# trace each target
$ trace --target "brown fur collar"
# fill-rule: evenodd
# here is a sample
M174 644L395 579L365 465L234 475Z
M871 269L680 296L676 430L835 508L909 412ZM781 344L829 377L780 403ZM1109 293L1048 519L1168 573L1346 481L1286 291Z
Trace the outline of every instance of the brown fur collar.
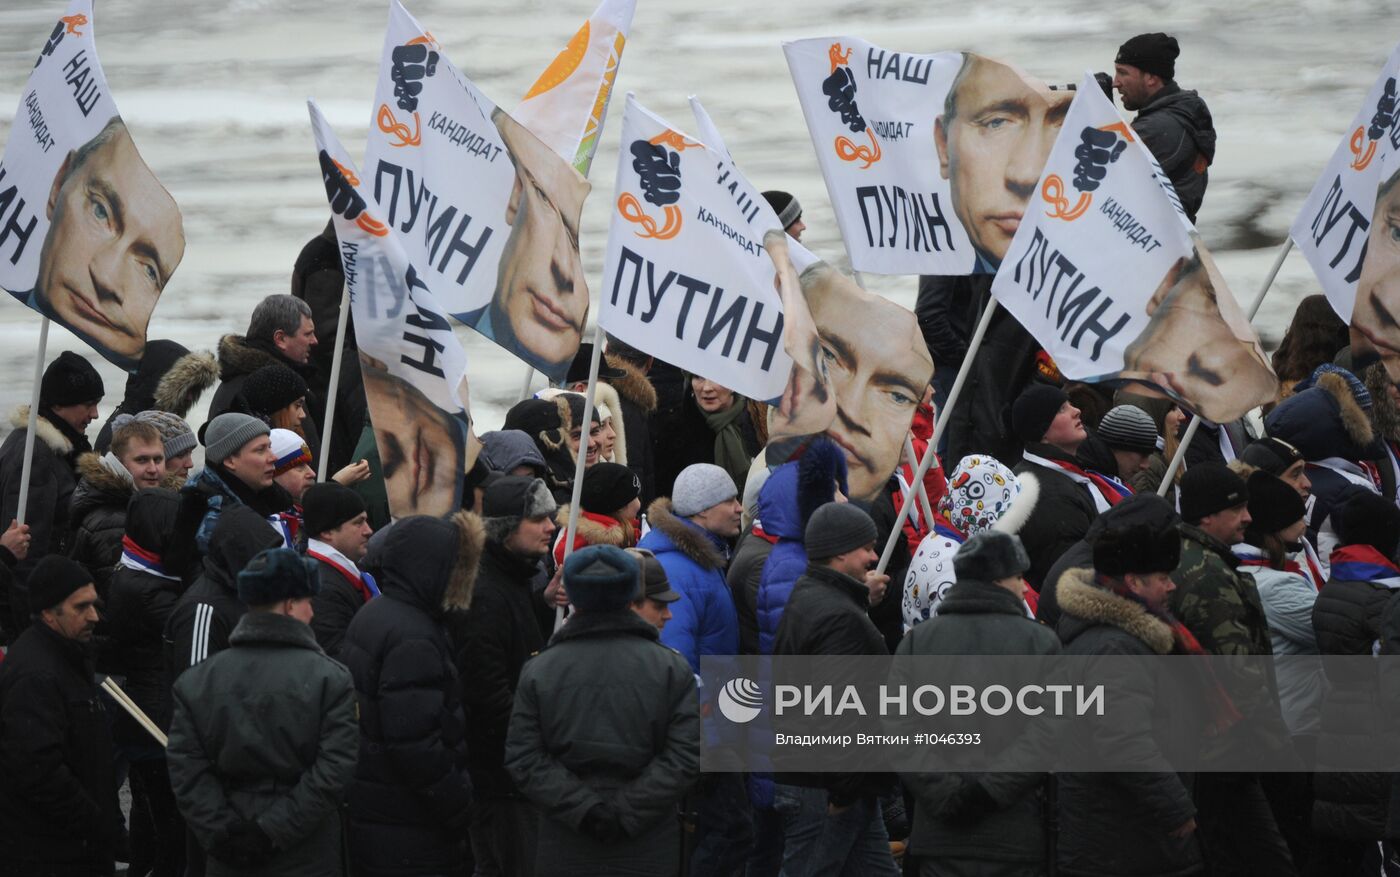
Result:
M1170 654L1174 644L1172 629L1167 623L1149 613L1143 606L1095 585L1090 570L1073 568L1064 573L1058 583L1056 593L1061 611L1087 621L1116 627L1142 641L1158 654Z
M55 454L64 458L74 450L72 442L44 417L36 417L36 439L40 440ZM15 429L26 429L28 425L29 405L21 405L13 412L10 419L11 426Z
M616 389L620 396L637 405L649 415L656 410L658 403L655 389L641 369L624 359L604 352L604 358L609 366L624 373L623 377L610 380L611 385Z
M221 338L218 345L218 355L219 375L221 380L227 380L232 377L249 374L264 366L275 364L286 364L273 355L251 345L243 335L229 334Z
M207 352L192 352L178 359L161 378L154 394L154 404L157 409L173 413L183 418L198 401L202 394L216 382L219 376L219 368L213 355Z
M449 519L457 526L459 537L457 559L443 597L443 608L447 610L467 610L470 606L485 541L485 532L480 516L473 512L459 511Z
M662 497L653 501L647 511L649 524L667 536L680 552L703 568L710 570L723 570L727 561L722 552L704 531L675 516L671 510L670 498Z
M1370 418L1356 400L1346 379L1334 372L1321 374L1316 384L1335 398L1339 404L1341 423L1349 438L1360 448L1368 447L1374 441L1374 430Z
M575 535L583 538L588 545L610 545L622 548L631 547L632 543L631 528L625 523L608 518L613 521L613 525L605 525L583 514L579 518ZM559 509L556 520L562 534L566 532L571 516L571 507L566 504Z
M76 466L79 477L87 482L94 491L115 496L132 496L138 491L133 482L122 477L105 466L102 461L102 456L94 451L79 455ZM177 473L167 473L162 480L160 488L178 492L185 482Z

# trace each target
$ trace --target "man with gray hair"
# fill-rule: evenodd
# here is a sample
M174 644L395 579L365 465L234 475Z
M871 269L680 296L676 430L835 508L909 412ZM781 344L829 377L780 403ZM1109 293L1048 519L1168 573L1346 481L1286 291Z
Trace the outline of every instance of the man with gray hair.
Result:
M534 581L543 576L541 564L553 545L557 504L544 480L527 476L503 476L484 491L481 512L487 536L470 608L449 618L448 625L456 654L467 721L467 762L476 798L470 826L471 845L479 873L533 874L539 816L505 768L505 747L510 719L522 667L545 646L544 606L534 594ZM557 580L548 595L558 591Z
M247 377L264 366L275 364L285 365L300 375L311 386L317 386L315 369L311 362L311 351L317 342L311 310L305 302L291 295L278 294L266 296L254 309L246 335L229 334L221 338L217 349L221 382L210 404L210 418L229 411L242 411L241 393ZM303 422L309 447L319 448L320 424L307 417ZM309 394L305 404L308 412L322 411L323 406Z

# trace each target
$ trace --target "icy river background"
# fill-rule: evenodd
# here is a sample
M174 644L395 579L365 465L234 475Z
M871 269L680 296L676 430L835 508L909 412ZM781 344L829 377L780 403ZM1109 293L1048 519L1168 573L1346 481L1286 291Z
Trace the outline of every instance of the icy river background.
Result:
M685 97L694 93L704 101L739 164L756 186L792 190L805 205L806 246L843 266L847 263L780 46L781 40L849 33L902 52L971 50L1014 62L1048 82L1077 82L1085 69L1109 70L1118 44L1136 32L1164 30L1180 39L1177 81L1204 94L1221 138L1199 227L1237 298L1246 303L1258 287L1294 215L1400 33L1400 13L1388 3L1252 0L1139 3L1023 0L978 3L919 0L769 0L640 0L614 93L636 92L639 99L683 129L693 128ZM287 292L295 255L328 217L304 101L315 96L353 155L362 152L388 5L380 0L98 0L95 16L98 49L113 95L145 159L178 201L184 216L187 250L149 326L151 338L175 338L193 349L212 349L220 334L243 331L253 304L266 294ZM409 0L408 7L439 39L452 60L500 105L511 108L594 8L595 0ZM11 111L63 0L0 0L0 143L8 139ZM520 389L524 366L469 330L459 329L469 355L474 414L481 430L496 428ZM581 238L591 287L600 286L622 105L617 99L593 167ZM6 298L0 305L0 412L28 398L39 325L36 315ZM1256 322L1267 347L1275 346L1299 298L1318 289L1301 255L1291 254ZM916 278L871 278L871 287L912 308ZM108 386L103 418L120 399L125 376L93 355ZM85 346L57 326L50 335L48 356Z

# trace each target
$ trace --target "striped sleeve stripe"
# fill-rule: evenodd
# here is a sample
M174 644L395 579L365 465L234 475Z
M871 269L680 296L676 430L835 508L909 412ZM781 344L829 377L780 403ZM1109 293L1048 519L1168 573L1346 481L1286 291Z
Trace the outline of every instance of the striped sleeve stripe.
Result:
M190 657L190 666L193 666L205 659L208 655L208 640L210 623L212 619L213 607L208 604L201 603L196 606Z

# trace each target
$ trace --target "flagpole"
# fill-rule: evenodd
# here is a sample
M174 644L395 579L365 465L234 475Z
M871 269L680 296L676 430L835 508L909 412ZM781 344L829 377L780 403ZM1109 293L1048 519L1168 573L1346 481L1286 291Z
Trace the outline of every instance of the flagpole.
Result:
M1193 415L1181 442L1166 471L1157 492L1159 496L1164 496L1174 480L1176 473L1183 463L1186 450L1190 445L1200 425L1201 419L1200 415ZM1247 320L1252 322L1261 306L1264 299L1292 248L1294 243L1290 235L1281 246L1269 272L1264 282L1252 301L1246 314Z
M326 481L329 459L329 454L341 369L345 346L345 340L350 306L348 285L343 284L342 295L338 317L335 346L322 427L321 444L319 453L317 480L322 482Z
M595 329L582 421L579 446L572 488L569 521L566 530L563 555L565 562L571 554L581 514L580 505L592 417L595 406L595 394L604 339L603 329L598 325ZM555 630L563 623L564 607L556 606Z
M998 307L997 299L990 297L970 341L964 358L944 406L938 413L929 443L913 477L914 482L921 484L935 456L935 450L948 422L948 418L955 406L992 318ZM904 524L912 508L912 504L905 502L896 517L876 570L880 575L885 572Z
M524 378L517 401L522 401L531 397L531 390L530 390L535 372L533 367L527 366Z
M32 469L32 463L42 380L50 322L49 317L44 317L41 322L41 328L36 359L22 463L16 519L20 525L26 524L26 508Z
M933 525L933 511L925 489L919 489L914 494L919 502L926 528L931 529ZM911 468L911 473L918 465L918 458L914 449L911 436L906 432L904 450L906 458ZM920 487L924 486L921 481Z

